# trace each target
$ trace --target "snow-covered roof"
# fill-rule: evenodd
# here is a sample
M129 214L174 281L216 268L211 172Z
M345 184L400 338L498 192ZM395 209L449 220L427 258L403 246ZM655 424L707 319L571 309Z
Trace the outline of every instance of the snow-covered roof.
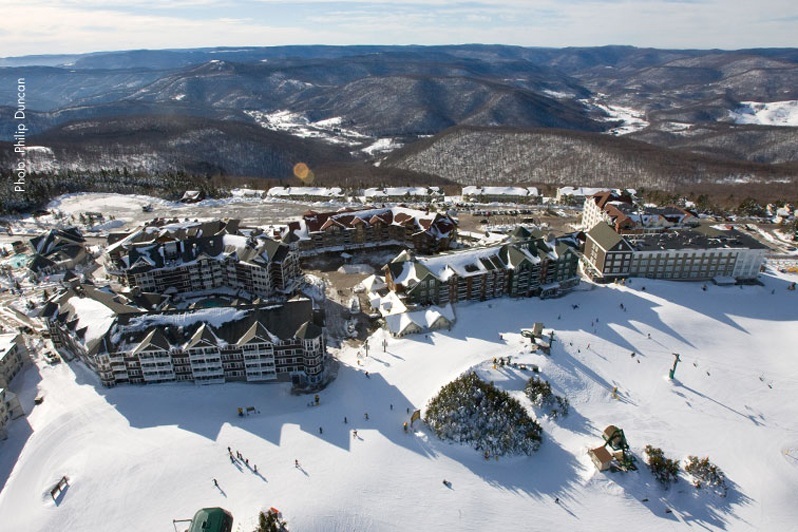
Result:
M432 327L442 318L451 324L455 319L454 311L450 303L443 307L432 306L421 310L407 312L399 314L393 314L385 317L386 326L391 333L398 336L410 326L415 325L423 331L428 330Z
M16 345L17 333L6 333L4 334L0 334L0 362L4 359L7 353Z
M78 319L75 330L79 331L85 327L86 329L83 339L84 344L88 349L94 343L103 337L109 330L113 324L116 317L116 313L112 309L100 302L90 297L80 297L76 295L65 301L67 307L71 307L74 312L74 318Z
M393 206L380 208L348 209L336 212L320 212L310 211L304 214L302 220L291 222L287 228L296 239L307 240L311 238L310 234L326 230L334 226L342 228L352 228L360 224L368 226L378 223L414 228L414 234L426 233L435 238L447 238L456 227L455 221L448 214L408 208L403 206Z
M537 187L514 187L510 186L506 187L490 186L467 186L462 188L461 194L464 196L506 196L529 197L538 196L539 194Z
M299 198L308 196L319 197L343 197L343 190L339 187L323 188L325 187L271 187L266 193L267 197L282 198L299 197Z
M557 188L557 197L566 196L585 197L604 192L614 190L611 188L601 188L579 187L573 187L568 186L564 187Z
M388 316L405 313L407 311L407 307L395 292L389 291L385 296L381 296L374 294L370 301L371 306L376 309L383 316Z
M438 196L442 196L443 192L438 188L440 187L394 187L372 188L368 188L363 191L363 197L368 198L393 197L399 197L408 196L415 197Z

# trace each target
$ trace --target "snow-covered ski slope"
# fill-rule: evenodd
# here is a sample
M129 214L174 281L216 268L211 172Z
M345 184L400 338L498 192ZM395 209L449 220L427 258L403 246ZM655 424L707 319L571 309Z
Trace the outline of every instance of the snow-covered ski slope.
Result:
M29 368L13 385L30 415L12 422L9 439L0 443L0 513L3 530L173 530L172 519L191 517L198 508L221 505L235 515L235 530L252 531L259 510L273 506L282 511L292 531L489 530L794 530L798 512L794 503L798 472L798 292L786 290L793 277L762 275L764 286L728 287L636 279L626 286L583 286L559 300L505 299L457 306L457 323L450 331L390 340L384 353L381 330L370 340L370 353L359 366L356 346L341 349L338 378L320 394L320 406L308 406L313 397L290 395L287 385L168 385L100 387L95 377L78 363ZM555 421L541 419L546 434L540 451L533 455L486 461L481 453L463 445L440 442L418 423L408 434L401 429L409 410L420 407L445 384L470 368L512 392L534 411L520 391L531 372L492 366L492 358L509 355L517 362L537 364L556 392L571 399L571 415ZM696 490L684 480L664 491L641 463L645 444L661 447L668 457L707 456L727 474L731 488L727 498ZM642 467L635 473L598 473L585 452L601 443L601 432L609 423L622 427ZM531 353L519 330L539 320L556 331L551 357ZM71 483L56 505L48 492L64 474ZM247 458L250 465L230 462L227 445ZM675 354L682 356L673 382L666 379ZM261 413L239 418L237 407L255 406ZM34 396L44 395L43 404L33 407Z

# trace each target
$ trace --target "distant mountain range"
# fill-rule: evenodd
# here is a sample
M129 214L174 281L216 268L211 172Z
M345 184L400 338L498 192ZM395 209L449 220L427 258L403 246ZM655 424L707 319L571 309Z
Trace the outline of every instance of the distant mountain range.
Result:
M798 49L767 49L732 51L664 50L619 47L549 49L491 45L457 46L306 46L112 52L70 56L42 56L0 59L0 129L7 132L16 127L17 80L25 78L27 145L38 147L30 158L33 171L124 169L142 172L184 171L198 174L288 178L295 162L303 161L340 176L347 164L358 173L365 163L380 165L381 172L363 172L370 179L386 179L392 169L401 169L404 181L415 171L454 183L548 183L627 186L642 182L669 190L692 183L743 178L761 182L795 180L798 151ZM15 157L9 142L0 143L0 161L6 169Z

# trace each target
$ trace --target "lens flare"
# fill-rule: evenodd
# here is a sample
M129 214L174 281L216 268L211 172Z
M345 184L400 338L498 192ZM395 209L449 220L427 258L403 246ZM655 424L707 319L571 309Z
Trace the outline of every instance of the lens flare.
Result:
M312 183L315 177L315 176L306 163L301 162L296 164L293 168L293 172L294 176L301 180L303 183L308 184Z

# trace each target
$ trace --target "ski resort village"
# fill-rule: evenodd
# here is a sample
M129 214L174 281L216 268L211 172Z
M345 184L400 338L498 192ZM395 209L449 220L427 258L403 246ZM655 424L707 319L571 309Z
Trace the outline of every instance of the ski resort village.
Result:
M768 218L742 219L706 214L688 201L666 206L642 202L633 190L563 188L546 198L534 187L465 187L454 197L433 186L357 190L305 187L235 190L216 200L188 190L180 203L147 196L88 193L61 196L35 215L4 219L0 245L0 530L76 530L251 531L258 529L303 531L506 530L795 530L798 515L794 500L798 478L798 262L791 205L770 205Z

